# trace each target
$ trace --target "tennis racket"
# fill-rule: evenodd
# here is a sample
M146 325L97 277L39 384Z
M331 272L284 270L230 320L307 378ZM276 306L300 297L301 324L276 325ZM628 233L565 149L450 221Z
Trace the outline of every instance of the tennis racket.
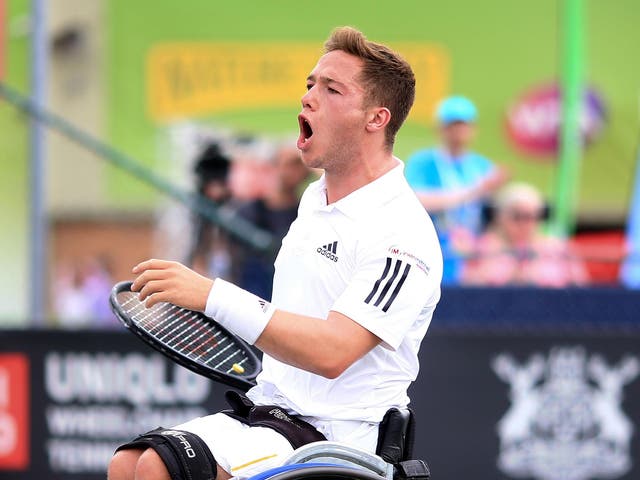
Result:
M245 391L255 384L255 378L261 369L261 362L255 353L246 343L200 312L190 310L168 303L158 303L148 309L139 299L139 293L131 291L132 281L115 284L110 296L110 304L115 314L128 329L149 345L179 364L199 374Z

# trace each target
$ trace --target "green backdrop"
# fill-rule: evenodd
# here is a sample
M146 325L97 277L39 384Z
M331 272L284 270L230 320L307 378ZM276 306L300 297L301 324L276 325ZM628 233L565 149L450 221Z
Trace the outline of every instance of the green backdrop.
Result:
M197 0L174 2L112 0L109 4L109 116L111 139L119 146L153 166L162 166L167 159L159 158L157 144L161 129L146 115L145 58L150 48L159 43L182 41L315 41L320 45L334 26L348 24L360 28L372 39L387 42L416 41L442 45L450 54L450 92L467 95L476 102L480 112L478 136L474 146L478 151L508 166L516 179L533 182L549 196L554 185L555 165L553 159L538 159L525 156L514 150L504 134L504 118L507 107L524 91L535 85L556 79L559 71L558 1L516 2L509 0L462 0L454 2L397 0L393 2L327 1L317 6L305 6L290 0L234 3ZM587 59L588 81L603 97L608 110L607 124L600 138L585 151L580 180L580 210L586 213L606 211L620 219L626 209L638 127L638 97L640 90L640 65L627 54L640 45L640 5L633 0L590 1L586 2ZM296 131L295 108L288 109L234 112L209 117L213 121L244 130L280 132ZM395 153L405 159L413 150L434 143L434 131L409 121L399 135ZM144 189L117 176L112 178L112 193L123 202L152 202ZM305 85L301 78L301 95Z

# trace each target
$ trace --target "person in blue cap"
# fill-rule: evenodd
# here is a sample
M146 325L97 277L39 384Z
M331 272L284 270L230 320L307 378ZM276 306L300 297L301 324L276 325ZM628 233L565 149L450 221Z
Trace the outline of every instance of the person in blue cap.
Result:
M436 116L439 126L441 144L437 147L425 149L416 152L407 160L405 175L409 183L418 195L419 200L434 220L445 259L443 278L443 283L453 284L458 283L462 272L464 251L470 250L474 238L479 232L482 222L482 205L490 195L506 182L508 176L505 170L483 156L470 150L469 147L475 135L475 125L478 115L475 105L467 98L460 96L453 96L443 100L438 107Z

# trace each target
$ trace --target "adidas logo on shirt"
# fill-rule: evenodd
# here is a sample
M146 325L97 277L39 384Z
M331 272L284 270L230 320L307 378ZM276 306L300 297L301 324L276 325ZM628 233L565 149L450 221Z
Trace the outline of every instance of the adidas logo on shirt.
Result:
M338 256L336 255L338 242L334 240L334 242L327 244L317 248L317 252L334 262L338 262Z
M263 313L267 313L266 312L270 305L267 301L262 299L258 299L258 302Z

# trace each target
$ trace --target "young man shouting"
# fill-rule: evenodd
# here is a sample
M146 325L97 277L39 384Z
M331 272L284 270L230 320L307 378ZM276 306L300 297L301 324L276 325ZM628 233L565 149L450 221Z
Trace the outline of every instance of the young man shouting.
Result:
M175 262L149 260L134 267L135 280L132 287L149 306L164 301L204 312L264 352L263 371L233 416L221 413L199 418L167 430L155 430L120 448L109 465L110 480L245 478L277 465L301 443L326 438L375 452L380 421L389 408L408 405L407 389L418 373L418 350L440 296L442 257L433 225L403 176L402 162L391 153L395 137L414 101L415 81L411 68L400 56L385 46L370 42L358 31L347 27L335 30L325 45L325 52L309 75L299 118L300 134L297 144L306 166L325 170L322 178L308 187L301 200L298 216L284 239L276 261L271 305L225 280L206 278ZM253 402L287 414L282 425L253 425L238 412ZM185 441L192 447L184 454Z

